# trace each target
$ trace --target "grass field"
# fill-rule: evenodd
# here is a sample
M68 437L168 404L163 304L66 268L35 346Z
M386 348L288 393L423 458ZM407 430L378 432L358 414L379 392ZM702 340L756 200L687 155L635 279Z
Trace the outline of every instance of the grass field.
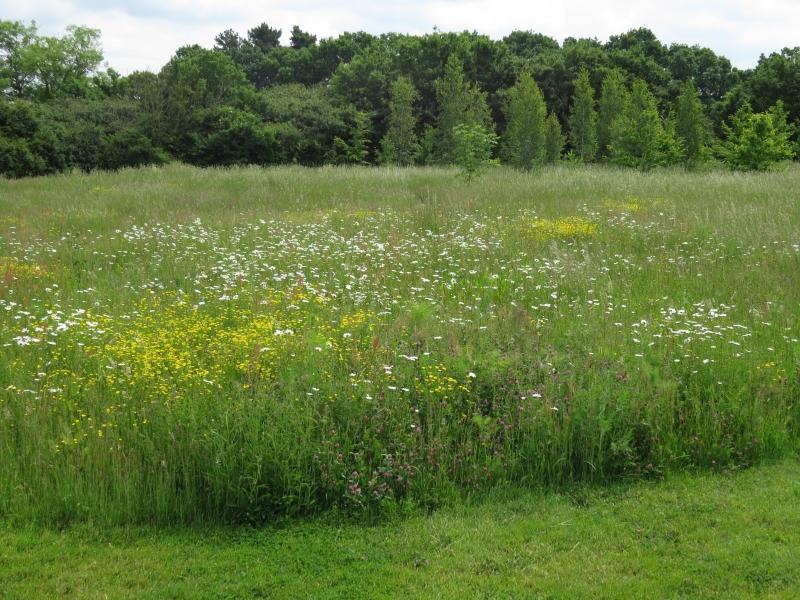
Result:
M260 527L146 527L105 528L82 524L63 530L30 526L0 528L0 599L77 598L161 599L170 598L454 598L508 599L529 598L656 598L795 599L800 585L800 518L800 463L789 459L734 474L673 475L666 482L570 489L564 494L496 491L478 502L447 507L431 515L413 515L367 526L329 515Z
M158 169L1 182L0 196L0 514L7 522L51 525L86 522L98 525L255 523L335 508L338 514L389 518L409 510L437 508L505 489L563 489L575 485L640 485L677 473L727 473L797 451L800 388L800 169L767 174L657 172L648 174L599 168L555 168L526 175L499 168L471 185L456 182L453 171L320 168L205 170L174 166Z

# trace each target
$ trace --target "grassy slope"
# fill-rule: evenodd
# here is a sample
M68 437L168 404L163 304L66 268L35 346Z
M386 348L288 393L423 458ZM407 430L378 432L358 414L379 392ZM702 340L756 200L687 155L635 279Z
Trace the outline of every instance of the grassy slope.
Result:
M660 485L586 489L566 495L497 492L486 501L371 527L329 519L304 521L261 529L100 529L85 525L61 532L33 528L22 530L0 529L0 598L68 597L73 598L380 598L384 597L465 598L794 598L800 586L800 463L791 459L731 475L677 476Z

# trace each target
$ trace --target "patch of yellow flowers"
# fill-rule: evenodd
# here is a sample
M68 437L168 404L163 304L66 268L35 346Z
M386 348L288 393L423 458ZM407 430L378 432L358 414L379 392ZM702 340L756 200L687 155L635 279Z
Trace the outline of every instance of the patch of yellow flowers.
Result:
M598 225L580 217L574 216L569 216L554 220L539 218L532 219L523 217L519 222L511 226L510 235L521 235L527 238L533 238L538 241L547 241L555 239L571 239L594 236L598 230Z

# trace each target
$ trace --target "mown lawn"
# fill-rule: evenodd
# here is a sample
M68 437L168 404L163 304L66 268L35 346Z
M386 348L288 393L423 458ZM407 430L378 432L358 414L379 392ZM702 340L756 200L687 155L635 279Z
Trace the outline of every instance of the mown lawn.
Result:
M795 458L729 475L675 476L665 483L578 489L563 494L507 491L428 515L412 515L369 526L330 516L257 528L102 528L87 523L60 531L35 527L0 528L0 596L4 598L406 598L796 598L800 580L800 466Z

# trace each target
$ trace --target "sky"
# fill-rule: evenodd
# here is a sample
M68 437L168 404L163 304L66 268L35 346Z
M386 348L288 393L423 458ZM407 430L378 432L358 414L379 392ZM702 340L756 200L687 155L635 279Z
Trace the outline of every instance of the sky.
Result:
M345 31L364 31L374 34L392 32L424 35L436 27L442 31L474 30L498 40L515 29L541 32L562 42L565 37L594 37L604 42L612 35L643 26L650 28L662 43L699 44L729 58L739 68L755 67L760 55L800 45L800 0L527 0L406 0L402 2L353 0L69 0L0 0L0 20L36 21L41 35L60 35L69 23L101 29L104 55L109 65L125 75L136 70L158 70L179 47L190 43L212 48L215 34L230 28L245 36L247 30L263 22L283 30L282 44L287 44L293 24L320 37L334 37Z

